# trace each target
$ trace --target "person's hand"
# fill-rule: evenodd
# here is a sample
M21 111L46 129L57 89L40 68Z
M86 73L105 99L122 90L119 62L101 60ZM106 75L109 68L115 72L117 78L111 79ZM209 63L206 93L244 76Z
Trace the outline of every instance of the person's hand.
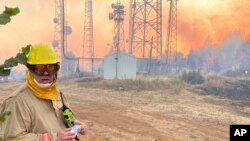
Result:
M77 133L70 131L73 129L69 128L66 128L64 129L57 133L57 134L59 141L71 141L76 137Z
M81 129L81 131L79 133L83 135L85 135L87 132L87 128L86 124L77 120L76 119L74 123L78 125L80 125Z

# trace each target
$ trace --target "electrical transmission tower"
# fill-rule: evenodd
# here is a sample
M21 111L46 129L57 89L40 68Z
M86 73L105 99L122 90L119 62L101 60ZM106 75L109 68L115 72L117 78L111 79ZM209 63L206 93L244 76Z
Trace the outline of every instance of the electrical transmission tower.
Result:
M125 13L124 9L124 5L122 4L121 4L120 0L117 0L117 2L116 4L112 4L111 6L113 10L113 13L109 13L109 20L114 20L114 28L113 45L113 51L117 51L116 52L123 50L121 51L126 51L125 46L124 28L124 13Z
M167 56L167 60L168 68L174 65L174 61L176 61L177 57L177 0L167 0L170 1L170 7L169 12L168 23L167 40L167 53L166 51Z
M92 0L85 0L85 12L84 25L84 29L83 46L83 58L90 58L91 62L91 71L93 74L94 68L94 45L93 28L93 13L92 4Z
M130 29L129 33L130 37L130 46L129 44L131 54L135 54L136 56L140 56L143 58L147 58L150 54L154 55L152 57L159 59L162 59L162 0L130 0Z

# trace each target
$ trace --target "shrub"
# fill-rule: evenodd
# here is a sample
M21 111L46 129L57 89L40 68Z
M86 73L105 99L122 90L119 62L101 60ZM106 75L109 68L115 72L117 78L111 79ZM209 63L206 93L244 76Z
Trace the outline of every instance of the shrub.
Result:
M229 70L223 73L224 76L233 77L238 77L243 76L248 77L250 74L249 75L250 70Z
M204 82L204 78L199 70L196 71L184 72L183 72L181 76L181 80L182 80L188 83L193 84L200 84Z
M202 89L206 91L207 93L211 94L211 93L216 95L220 95L224 94L226 89L227 89L226 86L227 88L226 82L224 78L219 76L211 76L207 77L207 78L204 84Z

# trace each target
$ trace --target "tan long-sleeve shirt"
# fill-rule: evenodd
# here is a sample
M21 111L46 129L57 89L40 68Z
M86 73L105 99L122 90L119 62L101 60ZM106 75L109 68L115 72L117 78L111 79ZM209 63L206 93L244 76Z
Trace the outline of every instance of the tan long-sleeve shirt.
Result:
M0 123L0 138L4 139L4 141L41 141L44 133L49 133L51 137L51 141L58 141L56 133L65 128L63 121L63 117L60 110L62 106L62 102L60 98L58 101L53 101L41 99L37 98L28 88L26 84L24 84L8 98L4 101L0 108L0 112L4 112L11 111L11 115L7 117L6 121L4 123ZM65 102L65 98L64 99Z

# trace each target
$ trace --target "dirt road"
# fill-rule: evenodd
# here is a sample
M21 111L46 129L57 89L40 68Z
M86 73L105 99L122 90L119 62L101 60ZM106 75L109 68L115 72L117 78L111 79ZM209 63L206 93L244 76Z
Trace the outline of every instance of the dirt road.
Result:
M139 90L128 90L130 91L106 89L95 87L88 87L88 86L75 81L68 81L64 82L60 82L59 86L62 92L64 92L77 118L87 123L89 130L88 134L84 136L80 136L81 140L92 141L229 141L229 124L250 124L250 106L242 105L240 101L231 101L233 100L219 98L211 95L204 95L190 91L190 86L185 85L181 88L182 90L177 92L176 90L169 88L150 91ZM17 87L20 83L14 82L9 83L0 83L0 98L3 99Z

